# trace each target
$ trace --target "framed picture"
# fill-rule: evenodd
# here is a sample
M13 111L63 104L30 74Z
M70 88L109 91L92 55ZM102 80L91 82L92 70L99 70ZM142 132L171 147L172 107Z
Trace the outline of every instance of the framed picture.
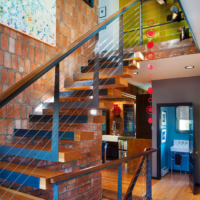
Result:
M166 111L161 111L161 126L166 126Z
M99 9L99 18L106 17L106 7L102 7L100 8Z
M166 138L167 130L166 129L162 129L161 132L161 143L166 143Z

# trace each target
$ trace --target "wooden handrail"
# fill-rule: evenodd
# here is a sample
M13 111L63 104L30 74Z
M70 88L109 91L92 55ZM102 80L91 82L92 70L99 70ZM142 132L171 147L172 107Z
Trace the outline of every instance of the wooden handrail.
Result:
M122 8L98 25L89 31L74 42L65 49L60 52L48 61L43 64L32 72L27 75L22 79L11 87L1 94L0 95L0 108L7 104L10 101L24 90L33 83L46 73L55 66L61 61L72 53L78 48L94 36L101 30L104 28L129 9L138 2L141 0L132 0L132 1Z
M75 173L71 173L64 175L55 177L50 180L51 183L54 184L58 184L83 176L99 171L105 169L119 164L122 163L129 161L133 159L139 158L157 151L157 149L155 148L148 148L148 150L141 153L135 154L134 155L119 159L106 163L103 164L95 167L91 167L80 171Z

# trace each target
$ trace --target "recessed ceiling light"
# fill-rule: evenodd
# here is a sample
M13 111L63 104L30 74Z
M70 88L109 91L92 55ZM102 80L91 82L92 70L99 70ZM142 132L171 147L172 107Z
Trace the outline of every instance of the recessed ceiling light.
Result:
M193 69L195 67L193 66L187 66L184 68L189 69Z
M138 72L134 72L134 75L140 74Z

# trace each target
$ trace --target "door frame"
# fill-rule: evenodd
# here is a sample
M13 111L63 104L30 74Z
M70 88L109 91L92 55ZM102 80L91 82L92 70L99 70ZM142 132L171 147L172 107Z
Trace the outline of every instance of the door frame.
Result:
M158 148L157 153L157 177L155 177L159 180L161 180L161 139L160 141L161 136L160 119L161 119L160 116L160 111L161 107L169 107L186 106L193 106L193 103L189 102L186 102L182 103L161 103L157 104L157 114L156 112L157 116L157 150ZM195 134L195 129L194 132Z

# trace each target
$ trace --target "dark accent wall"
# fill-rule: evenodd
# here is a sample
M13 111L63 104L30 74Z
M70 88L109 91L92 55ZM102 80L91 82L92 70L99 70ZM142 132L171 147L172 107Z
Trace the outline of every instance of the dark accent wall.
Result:
M156 148L157 146L157 104L162 103L181 103L192 102L194 107L195 127L195 141L196 149L199 153L197 156L196 163L196 182L200 184L200 170L199 172L200 165L200 110L200 76L195 76L197 77L179 78L175 79L157 80L152 82L152 86L154 91L153 94L153 107L155 108L155 112L153 115L153 121L152 142L152 146ZM152 172L153 177L157 177L157 154L153 154L153 165Z
M152 135L151 124L148 123L148 119L152 116L149 114L148 114L146 110L148 106L152 106L151 105L148 101L148 100L150 97L150 95L148 94L144 94L140 95L137 95L136 98L136 138L147 139L152 139Z

